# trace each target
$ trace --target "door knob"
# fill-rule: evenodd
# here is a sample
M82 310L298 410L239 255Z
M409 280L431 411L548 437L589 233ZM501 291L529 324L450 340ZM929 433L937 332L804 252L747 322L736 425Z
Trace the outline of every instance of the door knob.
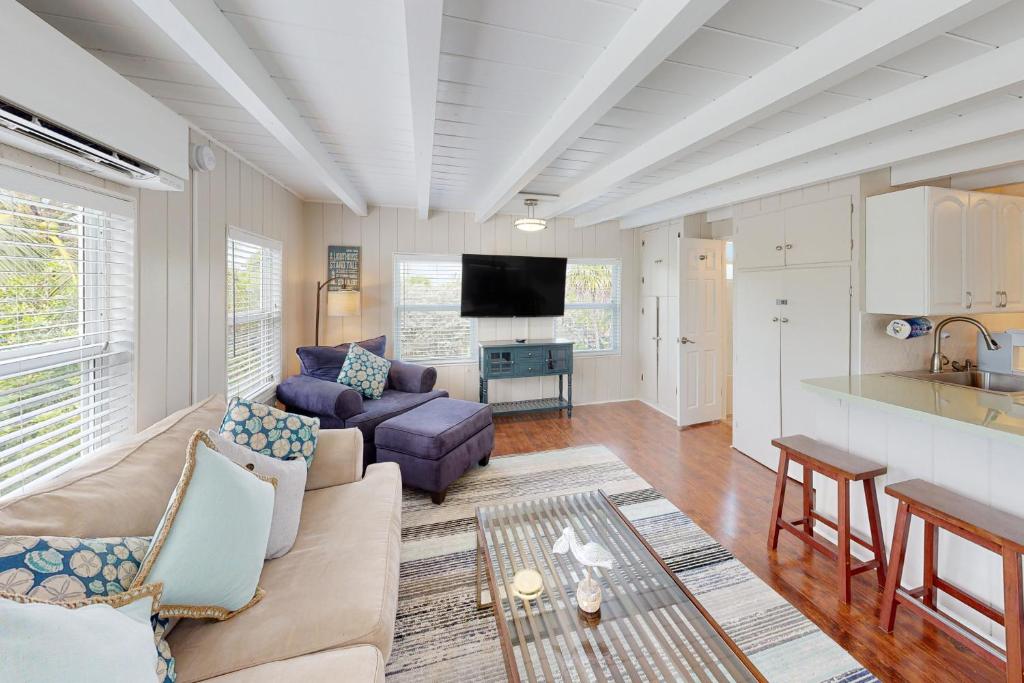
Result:
M772 320L773 323L779 322L779 317L775 316L777 317L773 317Z
M782 317L781 320L782 323L788 323L789 321L790 320L786 317Z
M681 344L691 344L696 343L695 341L691 340L686 337L680 337L676 340Z
M781 245L776 245L775 249L777 250L775 251L781 251L783 250L783 246Z

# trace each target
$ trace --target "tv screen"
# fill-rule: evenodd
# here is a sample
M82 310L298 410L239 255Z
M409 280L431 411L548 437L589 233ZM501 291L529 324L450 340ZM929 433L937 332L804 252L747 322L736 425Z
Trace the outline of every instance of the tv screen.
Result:
M564 314L565 283L567 258L462 254L461 316L466 317L537 317L560 316Z

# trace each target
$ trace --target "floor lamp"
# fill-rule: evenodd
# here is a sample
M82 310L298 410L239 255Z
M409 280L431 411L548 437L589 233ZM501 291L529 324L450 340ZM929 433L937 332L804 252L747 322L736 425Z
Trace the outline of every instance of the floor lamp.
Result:
M327 316L332 317L358 316L360 312L360 292L356 290L328 290L327 297ZM317 281L315 328L315 345L319 346L320 311L321 291L332 283L340 280L340 277L334 277L323 282Z

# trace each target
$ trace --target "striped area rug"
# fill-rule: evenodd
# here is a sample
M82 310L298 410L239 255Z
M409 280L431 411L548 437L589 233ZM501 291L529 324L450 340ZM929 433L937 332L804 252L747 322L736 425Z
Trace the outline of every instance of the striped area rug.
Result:
M450 488L445 504L435 507L426 494L406 489L403 500L401 569L395 643L387 669L387 681L506 681L494 615L490 609L477 610L475 592L475 510L477 506L599 489L604 490L769 680L789 683L826 681L857 683L877 680L838 645L602 445L495 458L487 468L475 468Z

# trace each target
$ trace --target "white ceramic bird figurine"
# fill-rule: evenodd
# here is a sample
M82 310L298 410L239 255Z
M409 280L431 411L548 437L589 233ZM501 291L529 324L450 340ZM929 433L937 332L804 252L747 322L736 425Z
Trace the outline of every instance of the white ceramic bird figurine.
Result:
M554 544L552 548L553 552L563 554L570 552L577 561L589 570L590 567L601 567L609 570L614 564L614 559L607 549L595 542L581 544L574 530L570 527L565 527L561 536Z

